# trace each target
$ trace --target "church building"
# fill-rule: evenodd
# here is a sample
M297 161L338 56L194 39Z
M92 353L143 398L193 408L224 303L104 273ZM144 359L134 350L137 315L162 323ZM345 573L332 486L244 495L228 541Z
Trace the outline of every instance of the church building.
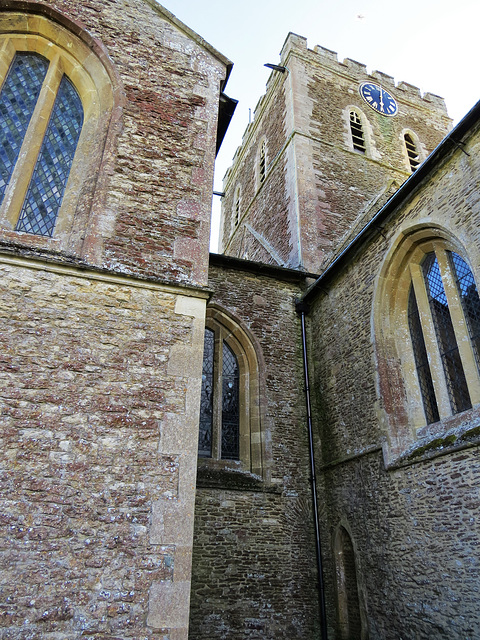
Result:
M154 0L5 0L0 7L0 340L1 498L1 639L118 640L330 640L471 639L480 637L479 588L480 300L476 284L480 278L480 102L453 129L442 98L352 61L290 33L224 180L220 254L208 254L214 159L237 104L224 92L233 63Z

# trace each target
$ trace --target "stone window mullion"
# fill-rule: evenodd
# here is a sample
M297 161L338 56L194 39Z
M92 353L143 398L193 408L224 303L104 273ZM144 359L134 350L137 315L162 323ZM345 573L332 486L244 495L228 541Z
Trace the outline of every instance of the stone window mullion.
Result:
M436 397L439 414L441 419L448 417L451 413L448 389L436 335L433 319L431 313L428 297L421 268L419 264L411 263L409 266L420 318L425 345L429 360L431 375Z
M28 189L29 185L52 113L63 72L60 56L57 54L51 61L30 122L23 141L17 162L14 169L2 203L2 211L6 213L5 217L13 228L16 223Z
M215 331L214 367L213 402L212 448L212 457L218 460L221 456L221 441L222 419L222 380L223 358L223 351L222 347L224 338L224 333L222 329Z
M452 271L446 251L441 247L436 246L435 251L451 316L454 331L460 355L465 374L466 382L472 403L476 404L480 402L480 382L475 357L469 335L467 326L455 281L455 276Z
M240 367L240 379L239 398L241 409L240 414L239 427L240 431L239 448L240 459L244 460L248 467L250 467L251 453L251 445L252 447L250 428L250 409L249 386L248 372L245 366Z

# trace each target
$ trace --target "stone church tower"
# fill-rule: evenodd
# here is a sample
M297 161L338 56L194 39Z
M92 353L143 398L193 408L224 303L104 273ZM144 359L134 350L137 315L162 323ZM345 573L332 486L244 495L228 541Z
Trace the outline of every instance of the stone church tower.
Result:
M319 273L338 247L365 224L437 145L448 131L450 124L443 99L429 93L422 96L417 88L404 82L395 85L393 78L378 71L368 74L365 65L349 59L339 62L335 53L319 46L308 50L306 39L290 33L281 51L280 71L272 71L265 95L258 101L253 122L248 126L233 162L224 179L223 222L221 233L221 249L228 255ZM363 85L381 87L382 93L375 110L375 95L368 102L358 91ZM388 112L382 100L394 95L395 102Z

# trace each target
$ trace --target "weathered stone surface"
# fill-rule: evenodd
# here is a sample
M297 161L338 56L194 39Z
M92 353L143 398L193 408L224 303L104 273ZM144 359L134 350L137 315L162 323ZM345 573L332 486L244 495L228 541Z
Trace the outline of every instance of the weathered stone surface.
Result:
M201 362L198 345L193 342L195 317L174 311L198 307L201 301L188 303L167 289L145 288L90 278L3 264L1 268L3 289L1 308L2 469L1 487L3 506L1 547L2 555L3 626L11 638L48 634L72 639L83 634L117 637L154 637L144 623L152 585L161 593L165 582L178 594L175 606L181 628L188 617L189 556L193 529L193 490L196 462L196 438L188 438L188 432L196 432L196 419L186 412L188 390L186 377L167 372L174 345L191 351L189 377L194 387L197 407ZM165 415L175 415L182 421L183 447L159 446ZM152 516L162 504L161 526ZM178 556L178 576L182 589L177 588L177 550L187 549Z
M376 302L378 278L384 259L401 232L424 227L456 241L457 250L470 262L476 281L480 282L479 235L480 198L478 192L464 176L478 174L478 132L465 147L467 154L458 150L395 214L382 224L382 232L363 245L349 264L324 285L309 318L312 342L311 361L314 371L317 441L322 457L318 465L324 547L329 623L334 637L338 564L331 541L339 525L347 526L353 540L359 589L370 638L474 638L480 634L477 591L480 578L478 510L479 455L478 444L479 406L413 432L399 451L403 439L386 430L409 415L407 380L403 377L388 379L395 359L391 351L389 361L378 363L373 354L382 338L373 328L382 326L375 314L388 314L380 299ZM394 280L385 286L396 287Z
M1 5L0 20L35 39L41 20L44 39L50 35L67 53L75 38L87 73L92 73L102 95L102 139L90 139L79 162L74 188L82 190L67 241L1 229L0 375L1 421L2 573L1 638L88 638L182 640L187 638L197 447L197 430L205 309L210 217L219 94L228 61L153 0L50 0L46 3L10 1ZM91 104L84 104L87 120Z
M314 638L318 632L318 605L309 473L305 405L302 393L303 377L299 320L295 312L294 302L304 284L300 273L293 282L257 274L255 265L238 270L219 265L210 267L210 285L215 292L211 302L227 309L232 316L249 328L258 344L264 388L263 399L263 425L265 480L225 478L223 483L209 483L204 475L196 497L190 633L192 639ZM208 466L208 460L202 459L201 465Z

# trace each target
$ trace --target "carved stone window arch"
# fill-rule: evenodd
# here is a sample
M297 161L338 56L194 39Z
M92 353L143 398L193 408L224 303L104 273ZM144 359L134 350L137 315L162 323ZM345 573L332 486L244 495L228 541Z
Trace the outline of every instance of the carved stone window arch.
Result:
M402 139L403 153L406 165L411 173L413 173L423 161L426 156L426 152L417 135L411 129L406 129L402 131Z
M380 159L380 156L376 150L374 142L372 128L368 119L361 109L355 105L349 105L343 111L343 116L345 132L345 142L347 147L352 151L370 158Z
M199 457L226 462L231 465L232 461L237 461L237 468L263 478L265 474L263 443L259 361L252 339L246 330L221 308L212 305L207 308L203 375L202 386L202 401L199 436ZM229 452L222 451L226 444ZM237 437L232 433L237 428ZM225 419L229 422L225 428Z
M382 269L373 309L379 392L388 439L387 460L399 456L414 445L419 438L441 436L457 421L457 416L480 403L480 360L479 356L480 304L473 271L468 263L468 256L459 242L444 230L432 228L415 228L399 236Z
M53 10L38 3L30 5L22 3L22 11L8 11L0 13L0 85L4 85L9 72L19 59L39 60L47 69L40 81L40 90L19 140L21 149L13 159L13 164L0 206L0 238L54 251L81 253L90 219L90 213L97 186L102 178L98 178L107 139L112 138L114 106L119 103L119 87L116 78L101 48L88 34ZM53 222L45 233L37 233L31 226L19 223L26 200L30 199L35 209L46 196L40 189L36 199L27 195L35 172L42 163L41 156L58 101L59 89L67 85L71 100L77 100L76 113L83 111L83 123L79 115L78 138L71 147L63 193L52 206L57 209L51 215ZM55 183L58 157L53 155L54 165L49 181ZM23 90L29 94L29 80L23 82ZM67 109L64 121L73 115ZM60 128L61 137L66 135L66 128ZM12 1L12 10L19 3Z

